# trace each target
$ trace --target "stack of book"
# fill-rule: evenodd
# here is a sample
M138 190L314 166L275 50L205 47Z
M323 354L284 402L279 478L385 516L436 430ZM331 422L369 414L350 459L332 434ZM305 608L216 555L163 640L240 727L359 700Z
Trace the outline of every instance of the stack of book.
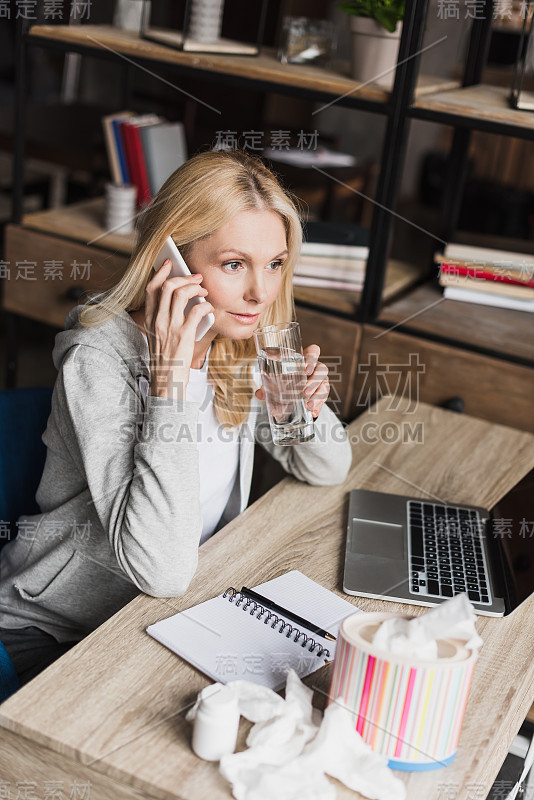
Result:
M534 312L534 256L526 254L462 245L448 244L442 254L437 254L434 259L439 265L439 282L444 288L444 298L479 304Z
M368 254L368 248L363 246L316 242L304 242L302 247L299 259L295 267L293 283L297 286L304 286L352 291L362 291Z
M171 123L155 114L136 115L133 111L123 111L104 117L102 121L111 173L114 183L119 185L132 184L137 187L137 206L142 207L148 205L170 174L187 159L187 150L183 125L178 122Z
M304 225L304 241L295 270L293 283L297 286L303 286L361 292L363 286L368 255L368 229L358 224L321 221L306 221Z

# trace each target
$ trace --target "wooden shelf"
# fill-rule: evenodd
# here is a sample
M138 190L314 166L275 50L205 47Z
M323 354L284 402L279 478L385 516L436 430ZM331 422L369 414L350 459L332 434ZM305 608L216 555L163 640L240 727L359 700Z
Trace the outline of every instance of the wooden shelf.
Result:
M534 115L526 111L520 111L510 108L509 101L510 88L484 85L479 85L449 90L417 97L411 109L423 109L464 118L515 126L519 128L534 129Z
M393 325L401 323L418 332L445 337L456 341L463 346L481 348L534 362L534 321L531 313L461 302L443 298L442 291L436 285L427 283L386 307L380 317L380 322Z
M443 78L429 75L423 75L419 74L417 81L417 84L414 93L414 98L424 97L439 92L443 92L461 87L460 81L456 79Z
M294 286L294 296L296 301L308 303L321 307L350 314L356 314L361 298L361 292L351 292L339 290L322 289L300 286ZM421 270L411 264L391 259L387 263L384 287L382 297L384 303L389 302L408 290L421 279Z
M22 220L23 226L52 235L56 235L92 246L127 254L131 254L135 241L135 233L125 235L105 232L104 221L105 199L97 198L92 200L74 204L60 208L37 212L25 215Z
M135 233L124 235L106 232L104 225L104 198L99 198L60 208L28 214L23 217L23 226L47 234L82 243L86 245L129 255L135 245ZM297 286L294 290L295 300L330 309L355 314L360 301L361 293ZM415 284L420 278L420 270L413 265L393 260L388 263L386 274L384 293L384 301L388 302Z
M385 104L391 98L389 92L374 84L360 85L350 77L317 67L281 64L276 58L273 51L265 50L257 57L198 53L186 53L142 39L135 33L121 30L108 25L86 25L76 26L54 25L38 25L30 27L29 36L67 45L71 44L76 47L107 50L119 56L147 59L167 64L174 65L283 86L341 97L349 92L353 98ZM458 86L459 82L455 80L446 80L432 76L420 76L415 95L420 96Z

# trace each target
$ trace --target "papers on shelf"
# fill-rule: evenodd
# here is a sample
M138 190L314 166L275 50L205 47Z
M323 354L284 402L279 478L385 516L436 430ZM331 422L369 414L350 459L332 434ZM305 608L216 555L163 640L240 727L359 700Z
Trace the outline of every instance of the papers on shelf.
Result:
M293 166L300 167L320 166L323 167L352 167L356 165L357 161L356 157L350 154L342 153L322 147L318 147L314 149L291 148L281 150L270 147L263 150L263 156L271 160L289 164Z

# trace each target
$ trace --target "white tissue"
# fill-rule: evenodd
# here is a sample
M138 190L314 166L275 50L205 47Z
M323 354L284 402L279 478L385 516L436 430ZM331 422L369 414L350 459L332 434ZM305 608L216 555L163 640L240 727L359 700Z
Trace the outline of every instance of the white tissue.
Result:
M357 790L375 800L404 800L405 786L387 767L387 759L372 752L355 730L352 714L342 705L335 703L328 707L321 722L321 713L312 706L312 691L303 684L294 671L289 670L287 680L285 700L271 690L246 681L236 681L231 683L243 715L255 723L247 738L248 750L221 758L220 767L222 775L231 782L235 800L307 800L334 800L336 796L335 786L326 779L326 774L337 778L350 788Z
M373 638L373 644L390 653L428 660L435 660L437 656L437 639L449 638L462 641L467 649L478 649L483 642L475 630L476 617L472 605L465 594L460 594L442 603L423 615L412 619L394 618L382 622Z
M393 800L405 797L406 792L404 783L387 767L387 758L372 751L357 732L354 725L353 716L344 706L340 697L336 702L329 705L326 710L317 736L305 749L302 760L307 759L310 767L314 764L320 765L327 774L339 780L349 788L375 800Z
M270 719L282 710L285 702L283 698L268 688L251 682L238 680L227 684L218 684L222 690L230 690L237 696L238 700L239 713L250 721L257 722ZM189 721L194 721L202 696L203 689L199 694L195 703L187 713L185 718Z

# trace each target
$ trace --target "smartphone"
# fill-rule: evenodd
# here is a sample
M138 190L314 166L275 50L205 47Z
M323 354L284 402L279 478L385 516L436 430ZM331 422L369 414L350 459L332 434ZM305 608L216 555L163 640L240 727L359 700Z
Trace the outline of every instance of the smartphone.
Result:
M172 268L168 278L179 276L183 277L192 275L172 238L169 235L156 258L154 265L155 272L160 269L164 262L169 258L172 263ZM195 337L198 342L214 324L214 315L211 313L202 318L197 328L196 337ZM194 304L206 302L204 297L196 296L187 303L185 311L186 316L189 312Z

